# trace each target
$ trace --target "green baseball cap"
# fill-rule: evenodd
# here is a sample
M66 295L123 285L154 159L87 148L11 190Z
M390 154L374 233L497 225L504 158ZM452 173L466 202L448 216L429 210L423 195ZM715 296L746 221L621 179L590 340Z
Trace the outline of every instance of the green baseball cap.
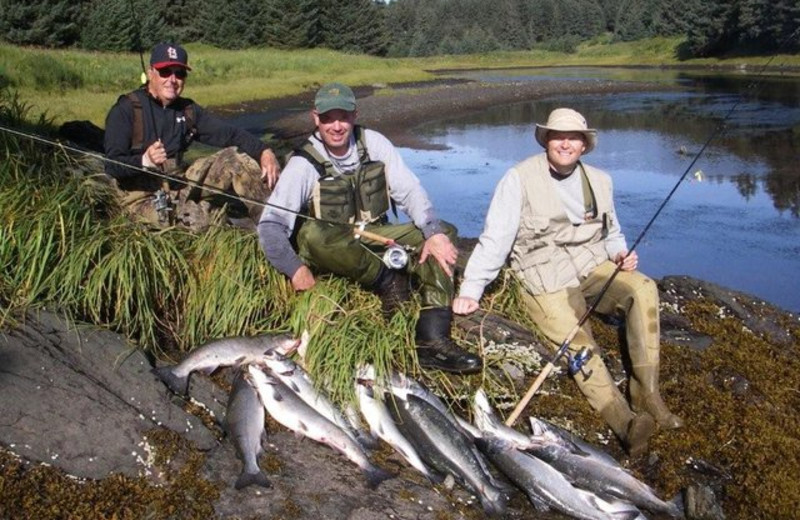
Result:
M321 114L332 110L339 109L349 112L356 110L356 101L352 90L347 86L341 83L333 82L322 86L317 93L315 98L314 105L317 112Z

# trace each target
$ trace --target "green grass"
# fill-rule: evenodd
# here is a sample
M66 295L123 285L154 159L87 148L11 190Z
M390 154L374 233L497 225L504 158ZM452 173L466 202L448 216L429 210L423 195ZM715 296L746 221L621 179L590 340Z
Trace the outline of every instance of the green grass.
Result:
M634 42L609 43L602 37L580 45L577 52L568 54L541 50L487 53L487 54L394 59L349 54L322 49L292 51L263 48L240 50L224 50L201 44L187 44L193 69L184 94L207 106L218 106L256 100L268 100L313 90L324 82L338 80L353 85L381 84L433 79L433 70L452 69L582 65L647 65L654 66L687 64L760 66L767 60L762 57L678 61L677 50L683 40L676 38L656 38ZM101 126L108 110L119 95L140 85L141 68L139 55L135 53L103 53L73 50L52 50L18 47L2 43L0 47L0 73L36 112L46 113L58 123L70 120L89 120ZM800 66L800 55L775 57L774 66Z

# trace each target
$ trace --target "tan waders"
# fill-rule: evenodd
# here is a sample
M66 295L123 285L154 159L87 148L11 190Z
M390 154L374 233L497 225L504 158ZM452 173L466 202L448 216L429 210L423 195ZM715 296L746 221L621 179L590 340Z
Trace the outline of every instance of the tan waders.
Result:
M668 409L661 396L658 388L659 368L657 364L634 367L632 376L629 383L629 391L631 399L631 406L634 411L645 411L652 415L660 427L666 429L676 429L684 426L684 421Z
M674 427L681 421L666 409L657 390L659 354L659 326L657 289L654 282L640 273L621 271L596 306L596 311L603 314L624 315L627 348L633 370L631 377L631 388L636 387L634 410L628 404L599 355L592 356L574 378L589 403L606 421L631 454L646 452L648 439L654 431L653 417L665 428ZM611 261L599 265L578 287L572 287L553 293L538 295L523 294L527 309L543 334L557 346L567 337L586 310L586 301L595 298L616 267ZM570 344L570 353L574 355L586 346L595 353L599 352L587 321Z

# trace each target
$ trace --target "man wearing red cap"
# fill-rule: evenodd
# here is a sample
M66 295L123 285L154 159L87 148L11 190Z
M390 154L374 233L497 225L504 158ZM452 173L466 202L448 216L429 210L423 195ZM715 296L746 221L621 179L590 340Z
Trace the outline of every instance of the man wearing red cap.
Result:
M604 418L630 455L645 453L656 424L668 430L682 426L682 420L668 410L659 393L658 382L660 344L657 288L653 281L636 270L639 259L634 251L629 254L615 211L611 178L608 174L582 162L581 157L595 149L597 130L590 129L582 115L572 109L560 108L551 112L546 125L536 125L535 138L546 152L531 157L512 167L499 182L494 194L479 241L468 262L459 294L452 304L455 314L468 314L477 310L485 287L492 282L509 257L511 270L525 290L522 296L527 310L543 334L557 347L566 339L585 312L588 301L593 301L616 269L620 271L598 303L596 310L600 313L625 315L627 348L631 363L630 404L620 392L600 356L588 322L584 324L570 345L573 356L584 349L595 352L573 376L592 407Z
M114 162L106 162L106 172L116 179L118 187L123 191L123 204L129 211L147 222L165 224L181 223L201 229L207 219L208 202L200 202L214 195L200 188L182 189L174 184L165 187L163 177L143 172L142 168L174 177L183 177L186 166L182 156L194 140L216 147L230 147L196 164L186 172L185 177L197 184L209 186L260 202L265 201L269 190L277 180L280 169L277 159L267 145L251 134L233 126L212 115L190 99L181 97L189 71L188 54L181 46L170 43L160 43L152 49L146 84L141 88L120 97L107 116L104 142L106 156ZM261 204L244 203L237 206L256 221L261 209ZM225 198L231 216L236 209L238 200Z

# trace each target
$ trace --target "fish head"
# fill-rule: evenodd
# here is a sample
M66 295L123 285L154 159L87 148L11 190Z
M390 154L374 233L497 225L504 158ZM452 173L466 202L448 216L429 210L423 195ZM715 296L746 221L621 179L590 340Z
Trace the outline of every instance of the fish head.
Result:
M269 336L265 337L264 354L271 353L276 353L283 356L287 356L298 350L302 343L302 339L296 338L288 334L281 334L276 336Z

